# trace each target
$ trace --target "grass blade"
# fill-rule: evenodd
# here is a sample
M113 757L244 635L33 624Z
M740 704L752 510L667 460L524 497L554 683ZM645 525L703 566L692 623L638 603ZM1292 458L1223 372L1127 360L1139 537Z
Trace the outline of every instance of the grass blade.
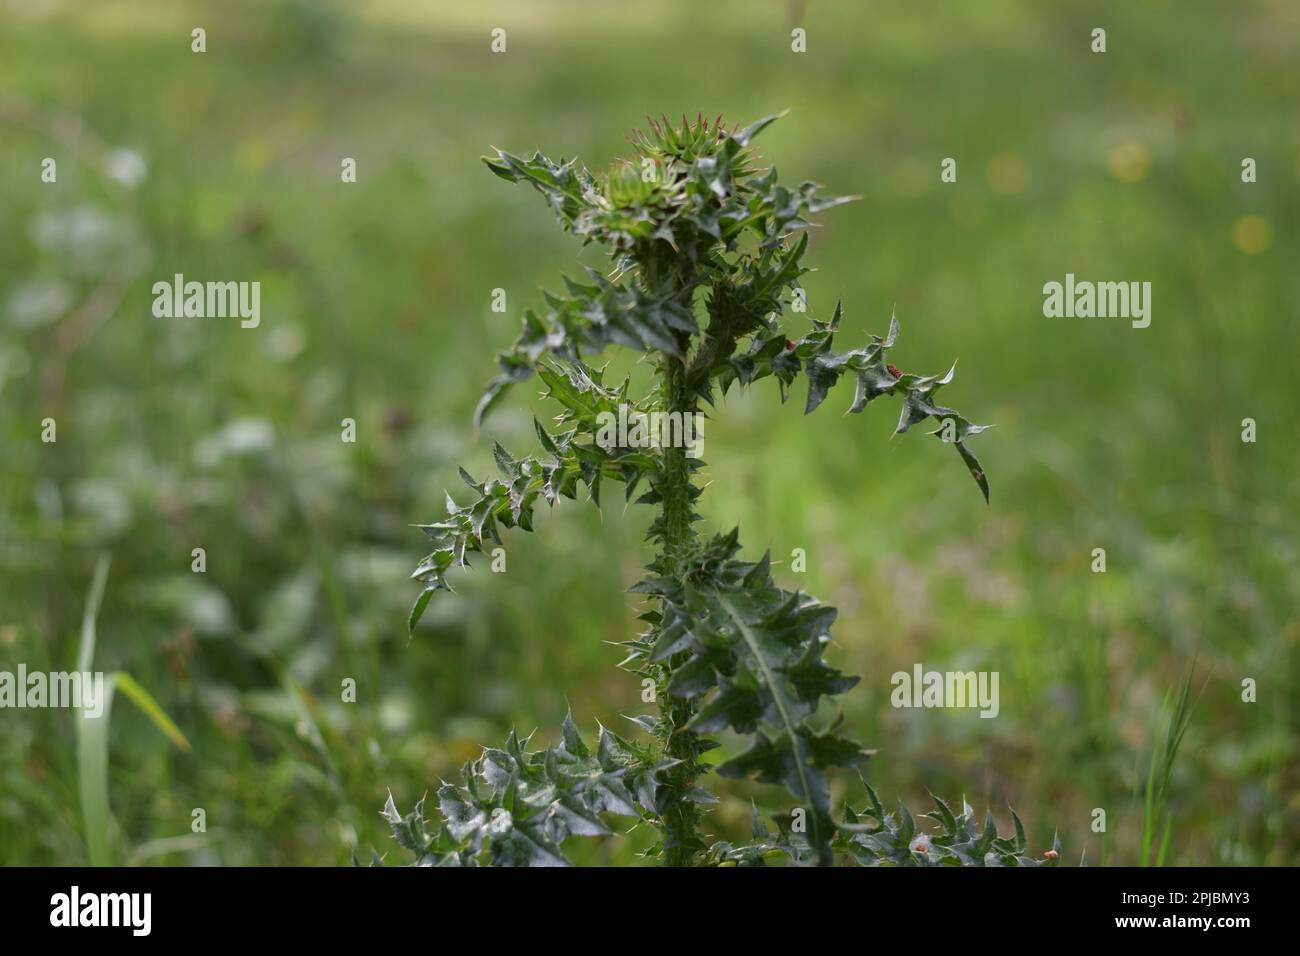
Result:
M96 621L104 590L110 563L108 556L101 556L97 562L93 574L92 583L83 612L83 616L77 660L77 670L83 672L90 671L93 660L96 642Z
M110 866L112 853L112 823L109 796L108 765L111 709L115 691L119 690L148 717L151 722L182 751L192 749L187 739L150 693L126 672L116 672L105 677L101 714L97 717L88 717L81 711L75 716L79 791L85 841L91 866ZM88 674L92 670L97 639L97 618L105 587L110 561L105 555L97 562L83 615L77 666L78 671Z
M83 833L91 866L109 865L111 850L111 825L108 796L108 733L114 684L112 676L105 679L101 714L94 718L87 717L80 710L75 717L79 791L83 825ZM76 669L83 673L89 672L93 663L96 640L96 622L105 587L110 560L102 555L96 564L83 615Z
M110 864L111 846L111 822L108 794L108 750L110 717L116 674L105 678L101 714L97 717L88 717L79 712L75 718L78 764L79 786L84 835L91 866L106 866Z
M171 740L179 750L188 752L192 749L190 743L169 716L160 706L152 695L126 672L116 672L113 677L116 688L141 710L159 730Z
M1147 779L1141 837L1140 866L1164 866L1168 852L1173 820L1168 808L1168 791L1177 755L1190 722L1194 702L1189 696L1195 670L1195 659L1182 682L1175 701L1171 702L1171 692L1167 692L1160 711L1160 724L1164 726L1164 737L1153 750ZM1150 857L1154 848L1156 855L1154 865ZM1160 833L1158 845L1155 839Z

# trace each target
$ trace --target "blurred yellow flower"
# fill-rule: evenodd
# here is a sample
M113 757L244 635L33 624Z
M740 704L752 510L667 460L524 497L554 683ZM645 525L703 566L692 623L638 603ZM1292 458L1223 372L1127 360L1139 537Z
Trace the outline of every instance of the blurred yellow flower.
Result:
M969 191L964 193L953 193L949 203L949 211L952 222L956 225L963 228L970 228L977 227L983 223L986 217L987 203L982 195Z
M987 178L994 191L1007 195L1014 195L1023 192L1028 182L1028 168L1023 158L1014 152L1002 152L991 158L987 168Z
M1107 166L1112 176L1122 182L1136 182L1145 178L1150 170L1151 156L1146 147L1138 142L1129 141L1114 146L1110 151L1107 158Z
M249 174L255 174L263 172L272 161L272 154L269 146L262 140L255 138L248 138L241 141L235 151L235 162L240 171Z
M1257 254L1266 250L1271 244L1271 228L1268 222L1260 216L1251 215L1239 218L1232 228L1232 240L1237 249L1246 254Z
M905 159L896 164L891 172L891 184L893 192L901 198L918 198L926 194L929 190L934 178L929 167L916 159Z

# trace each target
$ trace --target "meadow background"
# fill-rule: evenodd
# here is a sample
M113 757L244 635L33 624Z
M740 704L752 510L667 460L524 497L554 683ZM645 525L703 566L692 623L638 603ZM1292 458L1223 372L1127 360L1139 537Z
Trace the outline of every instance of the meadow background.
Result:
M1300 299L1300 6L1290 2L678 2L7 2L0 17L0 670L73 669L96 562L111 560L98 616L94 668L131 674L192 745L183 751L119 693L108 728L104 777L69 711L0 711L0 864L339 864L394 848L379 813L389 788L404 809L513 726L552 741L564 712L635 734L621 716L646 710L613 642L631 638L645 514L568 502L508 542L508 573L472 572L434 602L414 641L404 631L424 539L411 525L438 517L458 463L487 474L493 437L517 454L531 450L536 388L518 389L476 439L470 411L525 308L588 260L532 191L495 180L478 161L489 146L580 157L596 168L629 151L626 134L648 114L721 114L737 124L789 108L758 144L786 180L813 179L864 200L826 215L812 237L806 283L813 317L846 303L842 348L884 328L895 305L903 332L892 360L909 370L959 369L946 398L993 430L976 441L994 488L987 508L952 452L918 435L891 441L892 408L846 418L847 385L809 420L768 381L727 401L707 430L704 529L739 526L749 554L807 549L808 573L776 576L841 608L831 662L864 680L844 701L853 734L880 751L866 775L885 798L924 804L927 791L1022 815L1039 850L1059 827L1067 862L1137 863L1144 787L1166 694L1194 667L1194 711L1169 784L1171 864L1294 864L1300 854L1300 518L1297 303ZM915 665L1001 672L1001 715L891 709L889 675ZM151 284L179 272L195 279L262 281L262 324L153 318ZM1065 276L1153 283L1153 324L1043 317L1041 287ZM580 847L583 862L633 862L640 835ZM747 799L712 814L710 831L735 838L748 830ZM721 788L782 807L777 790L730 783ZM808 53L789 51L793 25L808 29ZM939 183L941 158L957 159L958 183ZM82 803L108 799L109 816L87 820ZM1108 53L1089 52L1094 26L1108 29ZM45 156L58 159L57 185L38 180ZM357 159L358 183L339 182L343 156ZM207 54L190 53L192 27L207 29ZM507 290L508 314L490 312L491 289ZM1244 156L1258 160L1259 182L1240 182ZM1258 680L1258 703L1241 703L1242 678ZM488 51L496 26L508 30L508 53ZM1108 833L1091 833L1092 808L1107 809ZM340 442L342 418L358 421L357 444ZM39 441L43 418L57 419L57 444ZM837 793L858 802L862 787L846 774ZM190 572L193 547L207 550L207 574ZM1258 422L1258 443L1240 441L1242 418ZM1089 571L1095 547L1107 549L1107 573ZM357 703L340 702L345 677L358 681Z

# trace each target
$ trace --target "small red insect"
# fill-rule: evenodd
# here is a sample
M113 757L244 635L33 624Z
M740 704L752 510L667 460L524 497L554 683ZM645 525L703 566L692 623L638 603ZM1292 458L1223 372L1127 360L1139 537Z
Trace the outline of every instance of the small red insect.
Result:
M1057 859L1059 854L1054 850L1049 850L1044 853L1044 856L1046 859L1053 860Z
M901 378L902 373L897 367L891 364L887 364L886 368L895 379Z
M786 339L785 348L788 350L795 349L796 345L792 340Z

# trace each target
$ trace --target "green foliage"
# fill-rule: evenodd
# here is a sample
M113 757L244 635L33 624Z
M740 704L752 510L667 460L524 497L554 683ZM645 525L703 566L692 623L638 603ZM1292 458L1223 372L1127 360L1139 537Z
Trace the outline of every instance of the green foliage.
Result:
M445 826L431 834L426 830L422 801L405 817L398 812L391 796L382 812L400 846L416 855L415 866L568 866L560 845L570 836L605 836L611 832L602 819L602 813L632 817L654 812L657 773L669 765L600 726L595 752L584 743L569 714L564 720L562 743L542 751L528 751L528 742L511 733L502 749L489 748L462 769L462 785L443 784L436 795Z
M128 673L119 671L105 675L98 716L90 717L79 711L76 717L77 768L83 827L89 861L94 866L111 865L114 827L110 807L109 769L110 721L114 696L119 691L143 713L180 750L189 751L192 747L169 715L161 708L153 696ZM93 674L97 637L97 621L110 566L109 558L102 556L97 561L91 587L84 607L77 662L77 673Z
M585 484L593 501L598 504L602 477L624 482L628 499L644 477L657 475L655 457L639 449L605 449L595 442L597 416L604 411L616 412L620 402L626 402L627 383L617 390L604 388L600 371L591 370L577 360L565 365L541 364L536 370L548 387L548 395L565 406L557 421L568 429L552 435L540 422L534 422L539 442L549 457L514 459L500 444L494 445L494 458L502 478L479 482L462 469L461 477L475 494L470 504L461 507L447 494L447 517L438 522L419 526L432 541L434 549L411 574L426 586L410 618L412 632L433 590L449 589L445 574L450 568L467 566L467 554L482 550L484 541L500 544L499 527L532 530L534 510L539 497L551 506L561 497L575 499L579 483Z
M446 519L422 526L435 547L412 574L427 586L409 618L413 631L433 591L447 588L446 572L487 540L498 544L497 525L531 530L535 499L573 498L580 480L598 504L602 476L626 482L629 498L638 481L665 477L650 455L602 450L594 441L596 415L626 401L626 389L608 389L584 361L613 343L680 361L689 394L712 403L716 384L724 394L735 381L745 386L769 375L777 377L783 398L801 371L809 378L805 413L813 411L846 371L855 374L858 386L850 412L859 413L880 394L901 397L897 434L930 417L941 425L932 433L954 444L987 499L988 479L965 440L987 429L932 401L939 388L951 382L954 370L941 377L900 373L884 361L899 332L894 316L885 338L873 335L868 347L838 354L831 349L842 315L839 304L829 322L813 321L813 330L796 342L789 339L776 319L786 309L782 296L799 288L809 216L849 201L847 197L821 198L815 183L805 182L792 192L777 183L775 167L759 176L751 139L777 118L769 117L734 133L717 121L650 122L650 134L638 132L634 141L643 165L621 161L599 177L572 160L555 162L539 153L525 159L499 150L484 163L507 181L531 183L543 196L565 229L609 248L618 282L590 270L590 285L567 280L565 295L546 294L546 312L525 311L521 335L498 359L501 374L488 385L475 414L478 424L510 386L538 374L565 409L560 421L575 427L555 437L537 423L539 441L551 457L514 459L497 445L494 453L502 478L480 483L461 470L476 498L462 508L448 494ZM702 289L710 322L701 332L695 319L694 298ZM664 410L692 412L693 402ZM640 503L660 503L662 497L651 494Z
M904 374L885 361L898 336L897 318L863 349L833 351L842 308L795 342L780 324L787 298L799 297L809 217L848 200L822 197L812 182L790 190L778 183L775 168L761 172L751 141L774 117L737 131L713 121L655 122L633 137L638 157L595 175L575 161L497 152L485 163L500 178L534 185L568 231L607 248L613 267L610 278L591 271L589 284L567 281L564 295L547 294L545 311L526 311L518 341L499 357L500 374L489 386L475 413L479 423L510 386L537 374L561 409L556 434L535 423L544 457L515 458L498 444L493 451L500 477L481 482L460 471L474 498L463 506L447 495L447 517L422 527L434 547L411 575L425 585L409 617L413 633L433 593L448 588L447 573L509 528L533 529L536 503L575 497L580 482L598 506L602 479L622 481L629 501L642 481L649 487L635 502L658 507L646 537L660 549L633 592L646 596L646 631L628 644L623 667L656 685L659 714L637 718L655 744L638 751L603 729L593 756L566 719L561 747L531 754L512 734L505 750L487 750L463 771L463 786L439 789L444 828L426 838L420 809L407 818L385 809L396 836L422 863L563 864L561 845L568 834L603 835L602 812L635 816L661 833L647 854L672 865L713 864L755 865L775 855L830 866L838 848L860 863L885 846L883 833L901 834L904 853L914 827L899 832L890 818L872 832L833 819L828 770L859 765L872 753L841 733L841 718L824 716L833 698L857 684L822 659L836 611L805 595L780 589L771 578L769 554L756 562L740 560L738 531L701 540L694 531L698 462L674 447L624 448L597 441L598 422L621 407L693 416L730 388L774 376L784 398L800 372L809 380L805 413L813 412L847 372L857 380L852 413L885 394L901 400L898 434L929 418L940 424L934 433L955 446L987 500L988 480L965 440L985 430L934 399L953 377ZM698 830L700 808L717 800L699 781L714 769L719 775L782 785L796 801L773 840L756 818L753 844L708 846ZM659 371L658 385L646 399L629 403L629 382L612 388L588 361L614 343L649 355ZM988 830L969 847L955 831L935 839L952 860L981 866L990 852L1014 861L1024 842L1002 843ZM748 739L747 749L714 767L701 758L718 743L704 735L726 729Z
M858 683L825 663L821 658L836 612L813 598L780 589L771 580L769 554L756 563L737 561L738 531L715 537L694 554L676 577L653 575L633 587L632 591L656 596L662 604L652 629L631 645L623 666L665 682L668 694L702 703L683 731L694 734L730 729L754 739L748 750L718 766L717 772L727 777L748 777L785 786L806 810L808 839L819 856L827 862L833 825L825 770L835 766L855 767L870 754L832 729L817 728L812 720L823 697L841 693Z
M494 173L512 182L529 182L543 195L565 229L608 248L616 278L608 281L593 272L591 286L566 281L567 296L547 295L545 313L525 312L523 330L514 346L499 357L501 372L480 402L479 419L497 401L506 386L527 379L541 356L550 353L567 360L597 352L614 343L684 359L689 337L699 334L692 301L698 288L707 288L735 337L753 329L769 311L781 309L780 294L798 279L805 238L790 247L790 236L808 225L807 216L847 201L846 197L820 198L814 183L804 182L794 193L777 183L775 169L758 176L751 139L774 120L774 116L732 133L720 121L701 120L674 128L667 122L650 121L650 133L636 133L637 160L616 162L604 175L595 175L574 161L553 162L538 152L526 160L500 150L485 162ZM713 338L720 329L710 327L705 338Z
M1190 696L1195 668L1194 662L1182 680L1175 694L1172 689L1165 694L1161 707L1159 719L1165 730L1153 748L1144 793L1139 866L1164 866L1168 855L1173 824L1173 814L1168 805L1169 788L1177 755L1190 722L1195 702Z
M899 803L897 813L888 813L869 783L866 787L870 803L858 814L847 808L836 842L836 849L846 853L857 863L864 866L954 866L977 867L1017 866L1054 866L1058 865L1061 848L1059 838L1054 838L1053 847L1040 858L1026 857L1027 841L1023 825L1015 811L1011 812L1014 829L1011 836L1000 836L991 813L987 813L982 828L977 825L974 809L963 800L961 814L956 816L942 799L932 796L936 808L925 815L938 826L931 833L923 832L905 804Z
M390 844L378 812L389 784L404 812L432 784L425 813L436 820L436 779L453 780L478 741L499 746L512 723L555 744L566 697L593 735L595 718L632 737L629 675L612 672L609 641L634 638L622 586L639 578L632 509L603 481L603 516L566 500L533 540L503 530L510 573L487 574L488 558L432 599L417 641L403 631L417 589L400 581L428 549L409 523L441 518L442 484L464 505L456 460L479 480L493 476L492 438L518 456L540 456L525 403L550 423L536 379L508 393L476 442L467 422L533 287L589 280L532 187L511 189L474 162L486 144L577 153L595 167L630 150L622 133L630 104L700 99L698 62L711 64L709 90L739 120L773 111L751 68L772 55L780 4L758 17L741 0L642 7L589 4L581 17L534 18L526 82L508 57L484 59L494 5L387 4L393 16L342 18L333 51L271 22L283 3L240 4L241 37L200 69L165 18L132 16L132 4L61 4L57 30L46 17L6 17L0 55L13 81L6 88L0 155L8 169L58 155L59 183L36 188L27 174L0 180L6 218L0 300L0 669L67 669L98 554L111 554L96 661L138 680L194 744L182 753L116 693L110 722L111 859L133 865L317 865ZM1273 440L1297 408L1294 216L1284 216L1284 178L1226 189L1222 152L1151 142L1139 123L1092 149L1064 150L1037 119L1095 75L1097 58L1061 57L1055 5L1026 6L1026 16L998 19L997 6L952 6L947 26L970 41L918 43L916 30L872 30L871 22L913 23L915 4L810 4L823 36L871 39L872 56L852 43L820 44L818 69L782 70L780 104L796 110L754 144L782 173L865 199L816 217L802 279L818 319L845 300L838 352L869 342L864 330L885 334L892 301L904 326L889 360L906 371L959 373L942 401L997 429L971 441L998 493L990 511L956 476L952 452L914 426L912 441L888 440L898 409L874 402L871 418L841 414L852 400L852 375L807 419L793 406L777 414L776 382L720 403L698 482L702 532L739 528L751 561L770 545L775 560L817 533L806 576L774 563L779 583L840 605L827 660L870 684L835 698L863 743L881 748L866 772L892 810L896 795L1024 815L1035 849L1057 823L1075 861L1086 843L1090 860L1137 866L1159 703L1185 672L1196 633L1224 667L1197 668L1205 683L1167 788L1174 820L1167 863L1289 866L1300 858L1300 709L1268 689L1268 675L1298 673L1300 642L1291 639L1300 535L1297 443ZM1293 103L1285 44L1250 47L1249 37L1292 37L1284 5L1200 5L1189 32L1224 39L1183 57L1160 4L1114 5L1127 44L1151 52L1165 83L1196 96L1185 144L1231 142L1241 126L1268 131L1274 154L1295 155L1300 125L1275 122ZM0 863L79 866L88 859L81 825L75 715L50 708L7 711L0 736ZM1004 706L998 720L879 711L876 689L920 641L934 665L992 655L1023 706ZM1040 281L1062 278L1063 243L1092 263L1089 277L1151 278L1161 301L1152 329L1031 317ZM195 279L263 279L263 325L151 320L151 281L174 259ZM750 841L750 799L777 810L783 793L763 785L704 778L725 797L702 816L707 831L738 844ZM1151 77L1148 56L1109 63L1112 83L1092 88L1091 117L1131 115L1132 91ZM573 861L631 862L649 837L569 840ZM1155 161L1141 182L1123 184L1106 167L1107 150L1145 146ZM338 131L388 147L361 161L359 183L340 184ZM918 76L996 65L977 84L950 83L942 110ZM940 184L934 144L950 141L962 116L959 184ZM147 177L133 190L114 180L110 158L126 146L147 162ZM1259 216L1273 242L1248 255L1233 244L1236 221ZM843 795L863 803L852 774L831 773L837 817ZM428 122L431 42L439 74L438 122ZM1107 546L1111 571L1086 574L1087 552ZM58 445L42 445L33 426L58 417ZM509 313L487 312L485 291L504 286ZM338 702L338 679L358 678L357 703ZM1260 681L1259 704L1241 704L1240 678ZM208 548L208 574L190 572L192 547ZM1242 416L1259 421L1260 442L1243 445ZM1107 833L1089 830L1090 809L1108 807ZM344 415L358 422L356 444L336 436ZM207 807L209 832L193 833L190 811ZM913 69L879 70L902 52Z

